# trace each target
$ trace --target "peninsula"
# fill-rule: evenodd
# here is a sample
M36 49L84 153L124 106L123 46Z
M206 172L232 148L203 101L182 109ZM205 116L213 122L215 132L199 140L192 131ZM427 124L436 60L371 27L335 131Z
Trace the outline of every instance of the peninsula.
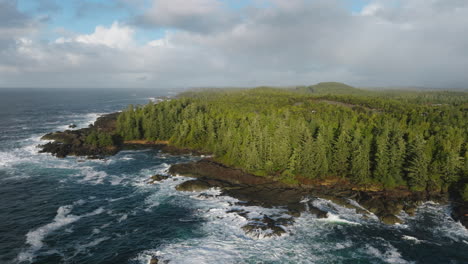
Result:
M380 91L363 90L339 83L321 83L316 85L290 88L261 87L250 89L204 89L182 93L175 98L141 106L130 106L122 112L101 117L89 128L48 134L43 138L55 141L43 145L43 151L52 153L59 157L70 155L97 157L114 154L123 148L154 147L173 154L210 154L210 158L187 164L173 165L169 173L189 176L197 178L182 184L176 189L188 191L216 187L222 188L224 193L251 204L287 207L293 217L307 209L324 218L326 213L304 203L304 196L322 197L365 214L374 214L385 223L392 224L402 222L398 217L402 210L411 215L421 202L429 200L453 203L453 216L468 227L468 92L386 90ZM273 226L267 218L262 226ZM156 176L155 181L165 178Z

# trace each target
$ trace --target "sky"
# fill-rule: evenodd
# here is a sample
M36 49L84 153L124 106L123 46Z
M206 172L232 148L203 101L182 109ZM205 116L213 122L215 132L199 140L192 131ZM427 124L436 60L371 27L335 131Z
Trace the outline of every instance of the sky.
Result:
M343 82L355 86L410 86L448 88L468 88L468 0L0 0L0 87L103 88L178 88L211 86L250 86L271 85L276 86L307 85L327 81Z

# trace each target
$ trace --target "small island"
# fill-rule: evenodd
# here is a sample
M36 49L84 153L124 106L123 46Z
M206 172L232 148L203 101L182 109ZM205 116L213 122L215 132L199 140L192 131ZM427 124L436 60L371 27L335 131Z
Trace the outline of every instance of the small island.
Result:
M468 92L386 90L378 91L360 89L339 83L321 83L316 85L290 88L259 87L251 89L202 89L182 93L177 96L142 106L130 106L122 112L105 115L88 128L46 134L43 139L54 141L42 146L42 151L52 153L58 157L73 155L100 158L128 148L157 148L172 154L211 155L197 162L173 165L170 174L190 176L196 178L177 186L178 191L191 191L219 187L226 194L250 204L272 207L286 207L291 217L298 216L305 210L326 218L327 213L304 202L304 197L321 197L355 210L363 215L374 214L385 224L402 223L398 216L403 211L411 215L419 204L425 201L451 202L453 206L453 217L468 227ZM283 231L270 219L264 219L260 227L270 228L279 236ZM260 226L246 227L245 232ZM166 177L155 177L154 182ZM280 220L292 222L292 218Z

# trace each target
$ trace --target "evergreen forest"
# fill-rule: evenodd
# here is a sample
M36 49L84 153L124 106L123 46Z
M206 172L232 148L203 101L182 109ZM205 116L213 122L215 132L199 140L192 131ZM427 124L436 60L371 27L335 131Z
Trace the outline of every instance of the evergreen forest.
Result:
M239 168L256 175L276 178L286 183L295 184L301 179L317 180L332 177L346 178L353 183L380 189L407 188L413 191L438 192L445 193L453 190L458 196L468 200L468 93L463 91L365 90L338 83L321 83L311 86L283 88L260 87L251 89L202 89L182 93L177 98L141 106L130 105L119 117L117 123L117 133L125 140L167 141L174 146L199 150L212 153L215 160L227 165ZM89 140L94 142L99 141L99 135L93 135Z

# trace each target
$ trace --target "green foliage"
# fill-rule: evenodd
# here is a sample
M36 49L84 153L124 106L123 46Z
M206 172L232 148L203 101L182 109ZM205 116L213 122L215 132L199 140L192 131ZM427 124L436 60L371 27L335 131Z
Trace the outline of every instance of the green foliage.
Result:
M115 143L111 134L98 132L93 130L86 138L85 140L85 144L91 145L95 147L107 147L115 145Z
M431 158L429 153L427 144L425 140L423 140L421 136L417 136L410 144L410 151L408 157L408 163L407 170L408 182L410 186L413 190L420 191L425 190L429 179L429 166Z
M468 201L468 183L464 185L464 187L461 192L462 199L465 201Z
M212 152L217 160L229 165L241 168L254 174L275 176L286 182L296 182L296 175L312 179L337 176L351 179L354 183L378 185L387 188L407 186L416 191L447 191L449 186L468 176L467 152L468 126L468 93L368 91L336 83L323 83L314 86L289 89L279 89L264 87L252 89L225 89L193 91L182 94L176 99L143 106L130 106L118 117L117 128L118 134L125 140L143 139L148 140L168 140L176 146ZM89 144L102 141L98 135L90 135Z

